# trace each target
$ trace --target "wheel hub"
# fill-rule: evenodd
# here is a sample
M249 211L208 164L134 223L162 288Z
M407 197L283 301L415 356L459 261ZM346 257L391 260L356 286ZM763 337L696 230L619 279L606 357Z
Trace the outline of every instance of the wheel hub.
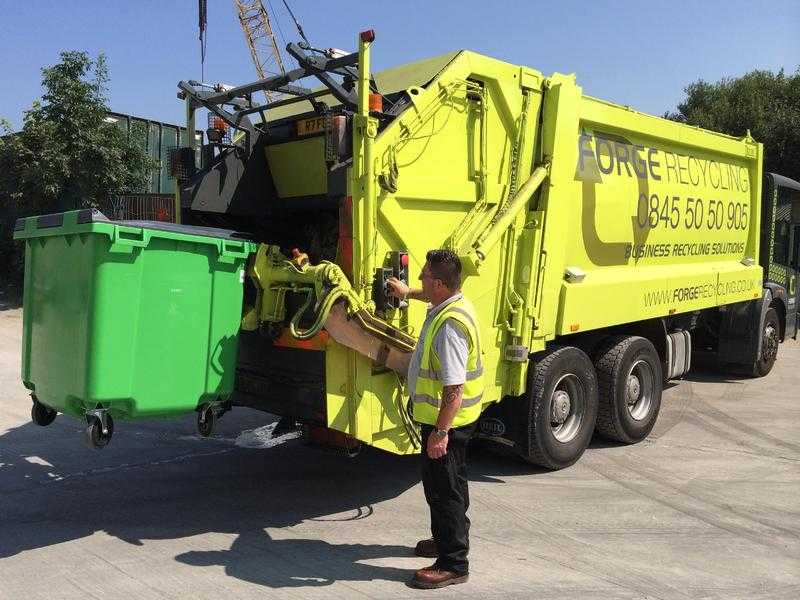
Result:
M551 422L558 424L562 424L566 421L571 409L571 403L569 394L562 390L558 390L553 394L551 416Z
M627 401L628 405L634 405L639 399L641 392L641 383L639 379L635 374L630 374L627 380Z
M550 425L551 433L557 442L569 444L580 432L586 405L586 392L580 379L575 373L565 373L557 381L550 396Z
M653 403L655 380L655 376L652 368L645 360L639 359L632 364L625 381L625 399L627 408L630 415L633 419L639 421L649 417L651 408Z
M764 330L762 346L762 352L763 360L768 361L773 359L777 352L778 342L778 337L777 332L772 325L768 325Z

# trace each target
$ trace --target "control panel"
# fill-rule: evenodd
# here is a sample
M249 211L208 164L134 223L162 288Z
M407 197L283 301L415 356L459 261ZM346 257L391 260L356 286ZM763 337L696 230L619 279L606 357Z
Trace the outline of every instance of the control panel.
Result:
M394 277L402 281L408 286L409 281L408 266L409 262L408 257L408 253L404 251L393 251L388 253L384 265L376 269L373 290L373 299L376 305L377 312L385 312L391 309L404 308L408 305L407 301L399 299L391 295L387 282L390 277Z

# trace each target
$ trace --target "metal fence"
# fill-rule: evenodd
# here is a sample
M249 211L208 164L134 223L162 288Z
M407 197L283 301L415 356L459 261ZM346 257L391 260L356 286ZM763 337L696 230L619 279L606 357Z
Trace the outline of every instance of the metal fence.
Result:
M109 197L106 206L102 207L103 212L110 220L145 220L171 222L175 222L175 196L170 194L128 194Z
M173 187L169 170L169 150L177 146L186 145L185 134L186 128L175 125L120 113L109 112L106 117L106 122L116 124L129 138L134 140L149 156L157 162L157 166L151 174L146 187L142 192L162 194L172 191ZM202 130L195 130L195 137L196 143L195 162L199 164L203 134Z

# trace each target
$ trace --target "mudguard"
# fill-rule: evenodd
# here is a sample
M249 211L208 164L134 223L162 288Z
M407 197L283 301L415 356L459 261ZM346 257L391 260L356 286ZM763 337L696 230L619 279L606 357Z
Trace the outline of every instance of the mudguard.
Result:
M781 303L783 310L781 317L786 314L786 290L781 286L771 283L766 283L761 299L728 305L721 322L717 360L720 365L740 365L748 368L754 365L761 351L761 333L767 313L774 301ZM785 331L785 323L781 323L782 331Z

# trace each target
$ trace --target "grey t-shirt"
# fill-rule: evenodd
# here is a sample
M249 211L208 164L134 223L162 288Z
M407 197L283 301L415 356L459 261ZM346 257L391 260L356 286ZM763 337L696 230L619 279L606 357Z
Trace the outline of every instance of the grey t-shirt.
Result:
M446 320L444 324L440 327L433 341L433 345L441 364L442 385L459 385L466 383L466 366L469 350L469 343L468 338L464 331L450 320ZM421 366L422 354L422 343L417 343L410 360L408 374L408 386L409 394L414 394ZM433 308L428 308L428 313L421 329L419 339L424 339L428 328L436 315L449 304L461 298L463 294L459 293Z

